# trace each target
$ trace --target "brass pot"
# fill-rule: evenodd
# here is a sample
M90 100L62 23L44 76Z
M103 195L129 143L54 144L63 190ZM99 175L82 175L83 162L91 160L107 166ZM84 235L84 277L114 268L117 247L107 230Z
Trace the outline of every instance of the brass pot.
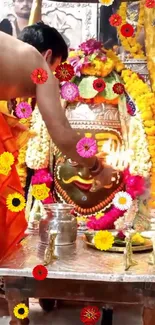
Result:
M52 230L57 232L57 235L55 241L55 246L61 246L74 244L76 240L77 236L77 221L75 217L71 214L71 210L73 209L73 206L68 204L59 204L55 204L45 205L44 207L46 212L45 217L41 218L39 226L39 230L40 242L45 245L48 245L49 237L49 232Z

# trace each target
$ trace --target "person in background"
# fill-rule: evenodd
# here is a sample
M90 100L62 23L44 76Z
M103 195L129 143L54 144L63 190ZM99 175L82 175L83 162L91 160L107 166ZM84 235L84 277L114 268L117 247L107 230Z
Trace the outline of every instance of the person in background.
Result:
M12 35L16 37L18 37L18 36L23 29L28 25L31 9L33 0L13 0L14 7L14 11L15 15L11 14L8 14L7 19L11 24L12 28ZM5 33L5 30L4 31Z

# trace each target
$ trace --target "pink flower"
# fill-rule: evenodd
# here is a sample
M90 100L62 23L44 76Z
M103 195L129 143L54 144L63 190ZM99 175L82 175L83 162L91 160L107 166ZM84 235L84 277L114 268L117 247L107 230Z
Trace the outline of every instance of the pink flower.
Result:
M119 239L124 241L125 239L125 233L124 235L123 231L119 231L116 237Z
M101 50L102 46L102 43L94 39L91 39L87 41L82 43L79 47L82 51L85 51L83 52L87 55L93 54L93 53L98 51Z
M35 173L33 177L32 178L32 185L45 183L47 187L49 187L50 188L52 184L53 180L52 176L49 172L48 169L41 169L36 171L35 172Z
M51 191L49 195L45 200L42 201L43 204L50 204L54 203L53 197Z
M130 194L133 199L137 197L137 196L141 196L145 191L146 186L145 185L145 180L142 176L136 175L131 175L128 169L124 171L124 179L126 186L126 192Z
M73 57L68 59L69 63L73 66L75 75L79 77L81 76L81 73L82 67L90 65L90 63L87 57L82 58L82 60L79 56L77 57Z
M124 212L125 211L120 211L120 210L114 207L102 217L98 219L97 220L94 216L90 217L88 222L87 223L87 227L94 230L102 230L113 229L114 227L114 223L119 217L123 216Z
M71 102L75 100L75 98L79 96L79 90L77 85L71 82L67 82L62 86L61 91L61 97L68 101L72 101Z
M30 105L26 102L22 102L18 104L15 109L16 114L18 118L28 118L32 113L32 109Z
M97 153L97 147L96 140L95 140L91 138L83 137L85 138L80 139L77 144L76 147L77 152L80 156L85 158L89 158L93 156Z

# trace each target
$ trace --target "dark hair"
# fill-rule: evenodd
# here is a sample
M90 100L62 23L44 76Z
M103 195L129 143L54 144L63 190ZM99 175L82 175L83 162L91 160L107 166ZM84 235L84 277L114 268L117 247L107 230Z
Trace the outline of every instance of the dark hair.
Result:
M25 27L20 34L19 33L18 39L33 46L34 47L41 53L49 49L53 50L52 51L52 63L54 62L56 58L60 57L62 58L62 62L66 60L68 55L68 50L67 45L64 40L60 33L54 28L47 25L42 22L38 22L38 23Z
M13 33L12 25L11 24L9 20L7 19L3 19L0 23L0 31L4 32L10 35L14 34Z

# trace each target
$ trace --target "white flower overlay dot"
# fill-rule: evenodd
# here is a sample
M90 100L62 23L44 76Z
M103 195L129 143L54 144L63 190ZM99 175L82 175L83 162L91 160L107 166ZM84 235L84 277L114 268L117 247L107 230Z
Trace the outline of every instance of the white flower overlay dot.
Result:
M123 211L126 210L127 210L131 207L132 203L132 197L128 193L124 191L121 191L117 193L116 194L113 200L113 203L115 207Z

